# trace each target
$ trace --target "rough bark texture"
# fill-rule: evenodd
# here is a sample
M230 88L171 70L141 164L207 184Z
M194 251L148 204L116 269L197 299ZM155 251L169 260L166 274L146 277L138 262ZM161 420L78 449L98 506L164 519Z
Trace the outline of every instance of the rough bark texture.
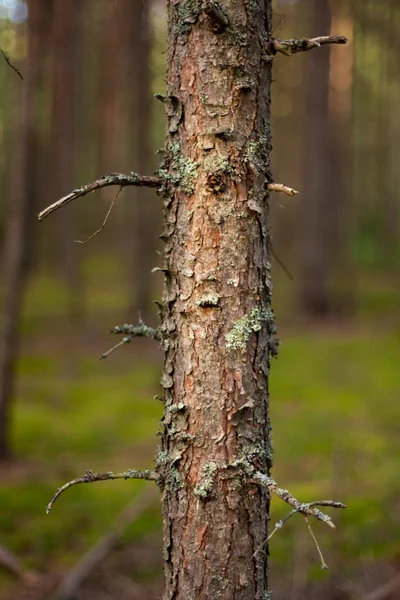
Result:
M219 4L230 23L222 32L202 10L200 0L169 0L169 51L168 96L164 99L168 121L167 141L160 175L163 179L165 262L165 288L162 308L165 362L162 384L165 390L165 409L157 469L164 479L163 500L164 522L165 600L193 599L250 600L267 598L267 548L253 555L267 537L268 493L249 481L255 469L268 473L272 455L268 411L268 379L270 355L277 351L271 300L268 221L268 194L270 137L269 122L269 97L271 77L271 59L264 50L270 37L271 3L267 0L233 0Z

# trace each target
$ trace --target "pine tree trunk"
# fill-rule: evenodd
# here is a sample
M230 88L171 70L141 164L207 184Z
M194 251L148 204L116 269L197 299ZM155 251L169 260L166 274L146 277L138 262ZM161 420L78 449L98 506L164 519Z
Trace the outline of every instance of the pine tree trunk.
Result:
M267 0L232 0L221 5L230 25L223 31L217 32L197 0L169 1L169 50L168 95L165 100L168 123L166 150L160 174L164 182L165 285L162 312L165 356L165 367L162 382L166 394L161 446L156 465L165 482L163 493L165 579L164 600L253 600L267 598L267 547L254 554L267 537L268 493L252 483L248 475L254 467L267 474L271 465L271 444L268 411L268 380L270 356L275 350L270 278L267 182L269 178L270 131L269 101L272 65L266 51L271 25L271 2Z

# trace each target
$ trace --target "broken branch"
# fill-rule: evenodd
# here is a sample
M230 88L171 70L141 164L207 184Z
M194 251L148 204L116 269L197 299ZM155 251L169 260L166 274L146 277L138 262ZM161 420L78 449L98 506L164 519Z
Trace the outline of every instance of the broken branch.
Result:
M298 52L306 51L328 44L345 44L348 39L344 36L319 36L321 37L309 38L293 39L281 40L274 38L271 43L274 55L277 51L287 56L290 56Z
M14 70L20 78L22 81L23 79L23 77L21 73L18 68L13 65L7 53L1 48L0 47L0 51L3 57L6 62L10 67L10 68Z
M210 1L205 3L204 12L206 14L212 23L212 27L215 33L222 33L229 25L229 20L222 11L220 7L215 1Z
M51 499L46 509L47 514L49 513L54 503L66 490L75 485L83 483L91 483L99 481L122 479L143 479L147 480L158 481L159 477L155 472L148 470L139 470L131 469L124 472L117 473L109 472L102 474L95 473L90 470L86 470L85 475L75 479L65 484L57 490Z
M120 186L121 188L127 186L134 186L158 188L161 186L161 179L156 176L141 176L133 172L128 175L114 173L102 176L97 180L74 190L70 193L46 208L38 214L38 220L42 220L55 211L63 207L70 202L89 193L102 188L110 186Z
M340 502L329 500L316 501L309 503L301 503L291 495L289 491L283 489L278 486L274 479L258 471L252 478L252 481L268 489L292 507L295 511L300 513L304 516L312 516L318 520L324 522L333 529L336 528L329 516L318 509L313 507L322 506L327 506L335 508L346 508L346 505Z
M269 183L267 187L269 191L272 191L285 194L290 196L294 196L299 193L298 191L282 184L278 183Z

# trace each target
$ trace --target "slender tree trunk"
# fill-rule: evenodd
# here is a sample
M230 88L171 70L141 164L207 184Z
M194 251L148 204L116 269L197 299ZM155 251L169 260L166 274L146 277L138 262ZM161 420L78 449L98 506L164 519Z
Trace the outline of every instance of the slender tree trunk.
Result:
M300 272L298 295L299 304L304 314L310 316L325 316L330 310L330 298L329 279L332 263L332 243L335 226L335 207L331 204L335 199L330 191L332 180L332 140L329 116L329 60L330 52L329 48L322 48L320 52L312 52L307 58L306 81L306 109L303 150L304 154L304 180L302 206L302 223L298 230L300 238L299 250ZM313 30L322 35L328 35L330 31L331 16L328 0L312 0Z
M28 39L28 56L24 70L24 80L21 84L21 101L16 158L12 166L11 200L7 203L6 227L3 251L3 263L5 287L2 326L0 341L0 460L8 460L11 456L10 426L11 422L11 404L14 392L15 373L19 344L19 322L28 272L29 260L32 249L32 236L34 200L36 176L37 142L37 133L35 127L35 94L40 80L41 48L49 10L48 1L29 2Z
M53 92L52 121L53 197L62 196L73 184L75 180L74 128L75 112L75 73L76 69L75 54L75 49L79 17L78 13L80 4L79 0L69 0L63 3L58 0L55 4L54 11L52 64L52 80ZM62 268L62 274L67 284L69 316L71 332L75 334L81 323L83 315L83 296L80 260L81 252L78 246L72 242L77 238L77 213L79 206L58 217L60 248L60 261Z
M271 464L271 446L268 410L268 385L270 338L274 331L271 298L267 183L269 176L269 100L272 64L265 51L271 28L271 2L266 0L232 0L222 5L231 26L222 33L215 33L211 19L201 12L200 1L169 1L168 95L165 100L168 125L164 163L160 172L164 182L165 287L162 312L166 357L162 383L166 393L161 446L156 467L166 480L163 492L165 577L164 600L240 600L267 599L267 548L255 553L267 537L268 493L251 482L247 475L255 467L267 474Z
M128 104L126 113L128 138L127 148L130 161L130 168L145 173L152 171L151 164L151 108L153 103L151 95L151 61L150 52L151 48L150 29L150 2L125 0L123 15L126 24L128 45L125 57L127 72L125 87ZM153 233L160 221L157 217L156 206L151 200L151 196L155 192L147 189L137 190L133 189L125 193L131 197L125 204L127 208L127 240L129 245L128 254L130 258L128 279L131 283L129 291L129 312L135 316L139 310L146 317L150 307L150 299L153 280L149 275L155 264L155 237Z

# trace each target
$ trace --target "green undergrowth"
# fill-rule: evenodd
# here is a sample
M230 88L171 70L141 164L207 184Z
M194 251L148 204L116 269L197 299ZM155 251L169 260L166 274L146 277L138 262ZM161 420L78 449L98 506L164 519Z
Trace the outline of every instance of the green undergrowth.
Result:
M58 500L50 514L46 515L45 508L54 491L63 483L83 474L87 468L100 472L125 470L132 467L152 469L157 438L156 434L161 414L161 404L152 397L158 390L159 374L157 368L139 362L126 373L117 376L93 356L91 368L85 373L86 359L82 361L80 375L75 381L60 377L55 357L25 355L20 360L18 396L14 412L14 446L18 459L12 468L1 470L0 503L0 529L2 542L17 553L29 567L45 571L59 565L72 564L85 550L110 528L119 511L149 483L133 481L111 481L73 487ZM160 528L159 508L150 506L143 517L128 530L130 539ZM63 358L58 355L59 366Z
M33 281L28 297L23 324L24 342L18 369L17 399L13 417L13 440L18 459L14 466L0 471L0 539L3 544L16 552L26 566L44 572L66 569L109 529L121 509L150 482L112 481L77 486L67 491L56 503L50 515L46 515L45 508L52 494L61 484L84 473L87 468L100 472L153 467L162 404L152 397L159 393L160 367L145 361L142 350L147 341L135 340L103 362L97 356L118 340L106 332L118 322L126 300L121 281L103 285L103 278L89 277L87 296L90 300L90 333L95 323L98 338L81 345L80 332L66 342L63 337L67 304L61 283L48 275ZM333 533L322 522L313 525L328 564L345 572L355 571L363 560L390 559L398 552L399 479L398 474L399 443L398 438L400 371L399 331L366 323L362 327L314 328L297 332L280 330L282 345L279 358L273 361L271 373L271 410L275 456L273 475L281 487L287 488L301 501L329 498L345 501L349 507L345 512L330 511L339 528ZM301 555L311 577L330 577L319 569L317 552L301 517L296 514L270 541L271 573L284 577ZM124 535L122 544L151 532L161 530L159 507L151 507ZM272 524L289 512L285 504L274 497L272 505Z
M397 400L400 389L400 354L399 331L376 331L372 328L366 332L346 335L343 330L340 336L334 331L284 336L279 360L273 364L271 387L271 413L274 435L275 459L274 476L281 487L288 488L301 502L329 498L345 502L348 506L346 511L327 510L339 527L334 533L321 523L315 523L314 528L324 549L327 562L340 563L344 572L352 572L364 561L390 558L396 554L398 522L398 499L400 488L398 473L398 459L400 448L398 432L399 410ZM313 573L319 564L317 551L301 517L296 515L271 540L272 563L284 569L285 561L292 560L294 547L302 540L306 561ZM277 498L272 505L272 523L276 522L288 512L287 507Z

